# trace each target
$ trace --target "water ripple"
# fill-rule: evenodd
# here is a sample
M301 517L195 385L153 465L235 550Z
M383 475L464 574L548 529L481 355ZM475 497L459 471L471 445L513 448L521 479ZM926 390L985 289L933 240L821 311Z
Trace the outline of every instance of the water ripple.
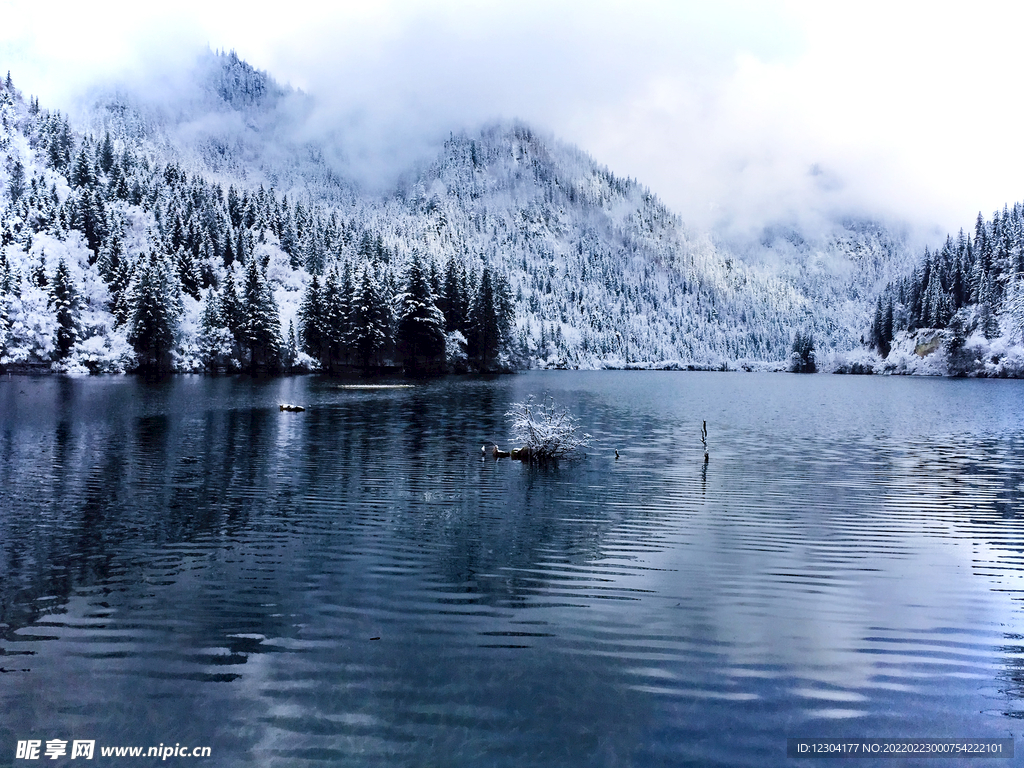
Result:
M1024 710L1024 636L1020 609L1024 580L1024 400L1016 383L608 372L352 385L306 377L275 382L184 378L152 387L136 381L25 380L33 406L0 413L0 707L12 716L0 728L3 743L34 733L90 733L110 744L172 740L213 745L220 764L775 765L789 735L1017 735ZM480 457L479 444L505 443L508 404L545 390L574 410L598 439L584 460L543 468ZM708 420L711 458L706 464L695 426ZM279 401L305 403L303 414L280 414Z

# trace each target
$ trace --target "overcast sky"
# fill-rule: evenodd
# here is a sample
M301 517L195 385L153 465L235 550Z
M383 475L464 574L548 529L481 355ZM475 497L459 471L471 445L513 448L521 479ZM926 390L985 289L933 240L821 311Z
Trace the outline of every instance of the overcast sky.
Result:
M870 2L534 2L385 0L242 2L178 0L161 8L135 2L44 3L15 0L5 3L0 24L0 67L10 68L18 87L58 109L90 83L185 65L200 47L235 50L253 65L314 95L333 124L343 127L359 157L383 168L413 155L449 132L498 118L520 118L582 148L617 174L638 178L697 228L728 223L743 230L776 219L802 220L840 211L887 215L946 230L972 224L975 215L1024 198L1024 143L1020 135L1021 116L1019 39L1024 35L1024 6L1010 3L932 3Z

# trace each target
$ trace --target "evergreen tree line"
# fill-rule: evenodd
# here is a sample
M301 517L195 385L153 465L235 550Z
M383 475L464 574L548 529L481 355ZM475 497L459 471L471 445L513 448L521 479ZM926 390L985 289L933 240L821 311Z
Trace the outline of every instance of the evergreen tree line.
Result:
M935 251L926 248L921 261L908 276L887 286L877 300L869 342L884 357L888 355L896 333L924 328L951 329L959 339L978 331L988 339L996 338L1002 332L1020 333L1020 318L1009 311L1021 289L1024 276L1024 205L1017 203L1011 208L1006 206L986 221L979 212L973 235L961 229L956 237L948 236L943 246ZM1008 327L1001 330L1001 318Z
M400 367L409 374L508 368L512 347L512 306L504 278L495 278L485 265L476 281L467 275L463 265L450 260L443 280L417 256L413 258L399 281L392 270L367 262L355 269L349 261L331 266L322 279L312 276L298 312L298 331L292 323L284 334L266 263L252 257L237 273L204 291L196 344L200 363L210 372L280 373L295 369L301 349L326 373L358 369L367 373ZM139 371L158 373L169 371L180 336L184 291L172 260L154 251L139 259L123 261L129 266L121 278L112 280L114 321L134 349ZM40 267L33 275L37 286L46 290L56 321L54 360L64 360L80 337L83 301L67 263L62 259L50 279ZM0 296L18 293L6 259L0 255ZM0 311L0 329L6 329L6 317Z
M399 287L388 270L367 262L358 273L347 261L328 270L322 279L312 276L297 315L302 349L326 371L355 367L367 371L383 368L389 359L400 363L407 372L426 373L445 369L485 371L508 365L511 352L513 309L505 278L496 278L485 264L477 281L468 277L464 266L453 258L448 261L443 278L417 255L412 258Z
M196 341L200 363L210 372L246 371L255 374L288 372L297 366L301 349L326 373L357 369L367 373L399 368L411 374L474 370L487 371L510 366L512 307L503 278L495 279L485 265L477 282L467 279L464 266L450 261L447 274L456 276L439 288L436 272L414 256L399 282L391 270L366 261L357 272L349 261L331 266L322 280L312 275L298 313L298 330L292 322L284 334L266 264L252 257L239 272L239 280L229 278L204 292L201 319ZM115 302L115 315L135 351L140 370L159 372L169 371L182 317L182 287L171 261L154 252L133 264L130 277ZM74 286L62 261L52 288L58 321L58 358L68 353L77 336L77 301Z

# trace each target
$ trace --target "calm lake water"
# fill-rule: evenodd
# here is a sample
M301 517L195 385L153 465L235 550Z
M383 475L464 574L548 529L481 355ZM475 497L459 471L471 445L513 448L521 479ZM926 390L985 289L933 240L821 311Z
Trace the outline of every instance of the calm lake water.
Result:
M786 759L786 737L1012 737L1024 750L1024 382L728 373L539 372L487 380L452 378L406 387L356 387L308 376L270 381L181 377L155 385L132 379L2 379L0 396L0 765L14 761L17 740L94 739L99 746L176 744L212 747L205 765L546 766L814 765L816 761ZM506 414L512 402L547 393L571 410L595 439L585 458L546 468L481 457L481 444L509 446ZM710 462L703 464L701 421L708 423ZM280 413L278 402L302 403L304 413Z

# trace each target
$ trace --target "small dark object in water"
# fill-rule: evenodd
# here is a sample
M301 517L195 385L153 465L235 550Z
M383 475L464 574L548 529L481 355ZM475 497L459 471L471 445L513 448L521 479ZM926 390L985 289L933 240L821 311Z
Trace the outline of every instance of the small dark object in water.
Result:
M621 457L620 456L616 448L614 451L616 461L617 460Z
M510 457L515 460L528 461L532 458L532 451L527 445L518 449L513 449L510 453Z
M495 445L491 451L493 458L497 459L506 457L521 461L530 461L533 456L533 452L527 445L520 448L515 448L510 451L504 451L500 449Z
M370 640L373 641L379 640L382 638L379 636L375 636L377 637L371 637Z
M289 404L280 404L279 407L280 411L301 412L305 410L304 406Z

